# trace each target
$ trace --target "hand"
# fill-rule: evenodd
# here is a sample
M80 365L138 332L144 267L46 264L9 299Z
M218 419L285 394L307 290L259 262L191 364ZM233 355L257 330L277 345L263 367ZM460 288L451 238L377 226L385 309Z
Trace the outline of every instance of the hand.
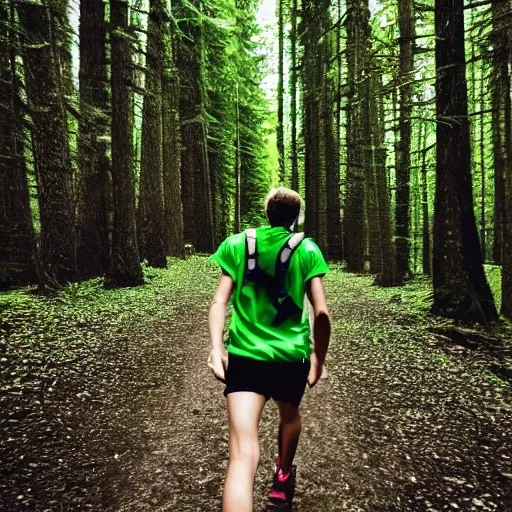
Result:
M222 348L215 348L211 349L210 354L208 358L208 364L209 368L214 372L215 377L225 383L226 370L228 362L228 354L225 348L221 347Z
M315 353L312 353L310 362L311 364L309 374L307 380L308 384L310 388L314 387L320 379L326 378L327 374L325 367L323 362L319 361Z

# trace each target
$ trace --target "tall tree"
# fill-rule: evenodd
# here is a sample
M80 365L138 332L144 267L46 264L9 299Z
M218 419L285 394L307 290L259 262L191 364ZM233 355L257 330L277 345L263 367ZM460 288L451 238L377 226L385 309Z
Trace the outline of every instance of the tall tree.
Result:
M285 44L284 29L285 22L284 17L284 0L277 0L278 35L278 74L277 97L278 106L277 111L277 125L276 130L278 161L278 171L280 184L284 184L285 174L285 154L284 131L284 48Z
M437 129L437 173L434 224L434 252L433 263L434 311L441 315L474 321L487 322L495 320L497 315L493 297L484 272L473 206L470 160L470 145L467 100L466 68L464 42L464 0L435 0L436 63L437 78L436 83L437 96L436 103Z
M132 38L128 21L128 0L110 0L110 17L112 29L111 38L111 78L112 100L112 170L114 213L114 222L112 240L112 253L111 264L108 274L108 284L123 286L134 286L142 283L142 270L140 264L136 232L135 211L135 193L133 179L133 108L131 86L133 79L133 72L131 59L132 51Z
M386 165L385 128L385 122L384 103L382 87L382 71L376 67L370 78L369 111L371 142L371 146L373 150L371 167L376 191L376 219L371 220L378 225L379 235L378 248L379 265L375 284L382 286L396 286L395 260L394 247L392 242L391 221Z
M327 254L329 258L341 260L342 256L341 222L340 211L340 178L339 171L340 167L339 154L339 148L336 142L335 114L334 110L336 91L336 86L331 68L333 60L333 51L335 47L335 32L331 30L332 26L332 18L330 14L330 0L322 11L322 27L324 43L323 62L324 69L321 96L321 125L325 142L324 148L326 199L326 217L327 231L326 235L327 245Z
M491 4L493 25L490 37L493 47L491 84L492 90L492 131L494 179L494 232L493 259L496 264L501 264L503 259L503 243L505 216L505 174L507 166L512 164L507 161L505 120L507 95L510 99L510 79L508 67L510 58L509 37L507 28L509 5L508 0L492 0Z
M512 133L511 80L509 67L512 56L511 47L511 34L509 25L510 3L506 0L493 0L491 4L492 10L493 28L491 34L491 40L493 44L492 92L493 115L492 120L495 187L495 232L494 257L502 266L502 293L501 314L506 318L512 321Z
M214 245L214 236L211 189L208 155L205 95L205 56L204 35L202 23L202 0L194 0L190 2L178 2L176 7L182 20L179 25L182 33L178 48L178 67L180 71L180 113L182 128L182 148L181 169L184 228L185 241L191 242L198 252L212 252Z
M320 38L320 29L316 2L309 0L302 0L302 24L301 39L303 48L302 81L303 106L304 110L303 127L305 162L305 194L306 208L305 229L308 234L315 237L325 251L326 240L318 241L318 215L319 209L318 188L322 188L320 182L320 175L321 157L319 148L320 140L320 134L318 128L320 113L319 97L322 68L322 62L317 57L318 42Z
M430 148L423 148L421 154L421 198L422 208L422 269L424 274L428 275L432 275L432 267L430 249L430 225L428 188L427 171L427 154Z
M76 279L74 208L72 183L73 173L70 156L67 123L62 95L61 82L55 49L58 43L51 36L57 32L52 25L48 7L28 1L23 1L16 4L24 37L23 55L25 70L26 90L32 121L32 137L34 161L36 171L41 229L40 234L40 255L41 261L40 286L43 291L54 291L65 283Z
M414 60L413 48L415 37L415 22L413 10L413 0L398 0L398 18L400 34L400 53L399 76L400 106L400 119L399 124L400 138L398 146L396 177L396 268L399 281L407 278L410 272L409 265L410 242L409 244L410 204L411 131L412 91Z
M364 265L365 243L365 218L364 214L365 192L365 172L362 164L363 158L364 135L363 130L363 105L364 87L363 72L367 63L367 40L369 32L369 15L368 0L347 0L347 16L346 20L347 42L348 87L347 110L347 161L344 218L344 251L348 270L354 272L362 272Z
M81 277L86 278L105 274L108 269L110 249L108 226L110 170L107 155L108 143L107 84L105 7L103 3L94 0L80 0L80 67L79 71L80 89L80 108L78 150L79 174L79 194L77 228L77 265Z
M298 163L297 140L297 113L298 109L297 100L298 70L297 47L298 42L297 19L298 4L297 0L292 0L291 11L291 24L289 36L291 51L289 93L291 98L290 103L290 116L291 132L290 149L291 171L291 188L296 191L299 191L299 172Z
M334 132L333 87L329 72L333 48L331 34L330 0L323 0L319 2L303 1L303 23L302 40L304 48L303 65L304 139L305 148L306 216L306 231L312 234L320 246L329 256L339 258L341 254L341 233L339 203L339 173Z
M504 247L502 265L502 284L501 293L502 297L501 310L501 314L509 320L512 320L512 167L509 165L506 170L505 181L505 198L506 206L505 210L504 237L503 236ZM512 123L510 117L510 109L507 115L507 128L509 133L507 143L509 150L508 158L512 158Z
M238 113L240 84L238 34L240 28L236 22L237 4L232 0L209 4L206 14L209 18L223 20L223 23L205 23L203 27L205 31L206 65L205 73L208 77L206 84L209 124L208 129L208 158L210 174L213 222L215 230L215 237L217 244L233 232L233 224L235 232L240 231L240 194L237 195L235 181L239 184L240 168L240 154Z
M146 61L146 76L142 120L142 136L139 207L138 214L138 234L140 257L147 260L150 266L165 268L167 264L166 259L166 238L164 218L163 165L162 126L162 76L164 65L163 59L165 49L164 45L163 28L166 18L163 0L150 0L150 8L147 38Z
M16 284L23 284L37 281L35 250L35 242L29 200L29 193L24 152L22 117L18 92L19 88L16 66L16 45L14 13L12 9L12 2L1 0L0 5L0 287Z
M167 235L167 254L173 256L184 257L183 224L183 207L181 195L181 177L180 173L181 159L181 131L179 113L179 87L178 72L175 65L174 46L174 35L173 22L170 17L170 0L166 6L166 18L162 28L164 41L163 48L162 97L162 121L164 212L165 231Z

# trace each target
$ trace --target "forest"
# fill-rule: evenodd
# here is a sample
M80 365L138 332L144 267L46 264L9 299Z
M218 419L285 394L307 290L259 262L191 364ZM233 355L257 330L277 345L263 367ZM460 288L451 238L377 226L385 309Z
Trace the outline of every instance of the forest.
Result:
M220 272L207 258L228 235L265 224L264 198L272 187L284 186L298 191L304 199L305 221L299 228L319 245L331 268L324 281L333 326L324 379L306 392L300 409L305 422L296 459L299 471L293 512L369 512L512 511L512 102L512 0L0 0L0 510L61 510L206 512L220 509L228 449L228 427L222 386L208 370L208 310ZM266 501L275 456L277 407L265 407L260 426L260 463L255 484L255 511L275 510Z
M399 286L418 273L432 276L434 290L433 311L441 315L485 324L512 316L512 155L510 85L510 6L508 0L452 1L278 0L275 6L277 24L270 42L256 21L258 0L111 0L84 0L71 5L65 0L37 2L3 0L0 9L1 78L0 85L0 285L5 288L34 284L44 293L53 293L66 284L104 275L107 286L131 286L143 283L141 264L166 268L168 256L183 257L187 252L211 253L227 235L263 223L262 201L271 186L284 185L303 193L306 208L305 233L314 238L330 260L343 262L347 271L371 273L380 286ZM482 265L495 265L502 269L501 297L493 297ZM274 66L278 84L270 97L259 85Z

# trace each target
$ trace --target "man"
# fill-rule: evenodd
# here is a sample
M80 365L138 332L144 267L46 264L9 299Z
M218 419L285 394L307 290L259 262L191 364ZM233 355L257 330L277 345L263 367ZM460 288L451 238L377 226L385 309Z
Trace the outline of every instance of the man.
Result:
M303 234L295 233L299 220L302 202L300 195L291 190L281 187L271 191L265 202L265 211L270 225L229 236L210 259L220 265L222 273L209 313L211 348L208 364L217 378L225 382L230 432L228 470L223 495L223 512L252 512L254 479L259 459L258 427L261 414L266 401L272 397L276 402L279 410L278 458L270 498L274 501L292 503L295 485L295 469L292 465L302 427L299 407L307 382L312 388L320 379L329 342L331 327L322 279L329 269L318 246L309 238L303 239ZM227 351L224 345L223 335L227 303L232 300L232 313ZM309 316L303 305L306 293L312 305L314 318L313 322L314 346L312 350Z

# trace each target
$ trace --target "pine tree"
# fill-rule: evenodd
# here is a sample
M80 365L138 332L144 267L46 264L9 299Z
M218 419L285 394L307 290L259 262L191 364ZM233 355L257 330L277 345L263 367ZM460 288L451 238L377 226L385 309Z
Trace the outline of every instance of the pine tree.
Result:
M177 2L177 8L181 18L180 27L182 34L178 46L178 66L180 73L180 115L182 127L182 146L181 168L184 232L185 242L191 242L198 252L211 252L215 244L214 234L210 174L208 156L205 81L205 51L202 6L202 0L194 0L190 2Z
M178 74L175 63L174 48L174 23L170 17L170 6L167 2L166 9L166 19L162 25L163 47L162 94L162 128L163 150L163 179L164 201L164 221L165 225L167 254L171 256L184 257L183 222L183 207L181 195L181 176L180 172L181 162L181 131L179 113L179 85Z
M141 156L140 189L137 230L139 243L139 250L141 259L147 259L149 266L164 268L167 266L166 255L166 238L164 218L163 159L162 128L162 77L164 66L164 49L163 25L165 21L165 13L163 0L150 0L150 9L147 39L146 60L146 74L145 89L142 118L142 141Z
M398 0L398 18L400 33L400 54L399 77L400 105L400 118L399 125L400 137L398 147L396 177L396 256L397 260L396 267L398 280L401 281L409 276L410 272L409 263L410 248L409 235L410 186L411 148L411 135L412 87L414 63L414 56L413 52L415 33L414 27L415 23L412 0Z
M111 208L109 199L110 189L110 168L107 156L108 144L107 81L105 8L104 3L94 0L80 0L80 112L78 145L79 177L79 196L77 226L77 260L78 270L82 278L104 275L108 269L110 252L108 225L108 214Z
M110 0L110 18L112 27L111 40L111 78L112 100L112 170L114 213L114 222L112 238L112 257L107 281L108 285L133 286L142 284L142 270L140 264L136 232L135 213L135 193L133 181L133 106L130 86L133 80L133 72L131 60L132 52L132 38L128 21L128 0Z
M434 311L442 315L468 320L487 322L495 320L497 316L493 298L483 270L482 259L474 215L470 165L470 143L468 118L464 39L464 11L463 0L436 0L435 6L437 93L437 174L434 225L434 254L433 263Z
M344 219L344 250L348 270L354 272L361 272L364 266L365 242L365 218L364 214L365 194L365 173L362 163L364 158L363 149L364 144L363 121L363 71L367 65L367 39L369 31L368 22L369 18L368 1L348 0L347 5L348 10L346 23L347 35L348 92L347 105L347 162Z
M2 0L0 4L0 287L29 283L37 281L34 234L30 209L26 167L24 155L24 136L20 103L18 92L19 88L16 65L16 41L12 3Z
M37 182L41 230L40 235L40 256L41 260L40 283L41 291L55 291L68 281L76 280L74 208L73 195L73 173L70 156L67 122L62 93L60 69L55 51L59 42L51 37L57 33L52 24L49 10L44 5L23 1L17 4L20 23L24 34L23 56L26 82L26 90L32 122L32 140Z

